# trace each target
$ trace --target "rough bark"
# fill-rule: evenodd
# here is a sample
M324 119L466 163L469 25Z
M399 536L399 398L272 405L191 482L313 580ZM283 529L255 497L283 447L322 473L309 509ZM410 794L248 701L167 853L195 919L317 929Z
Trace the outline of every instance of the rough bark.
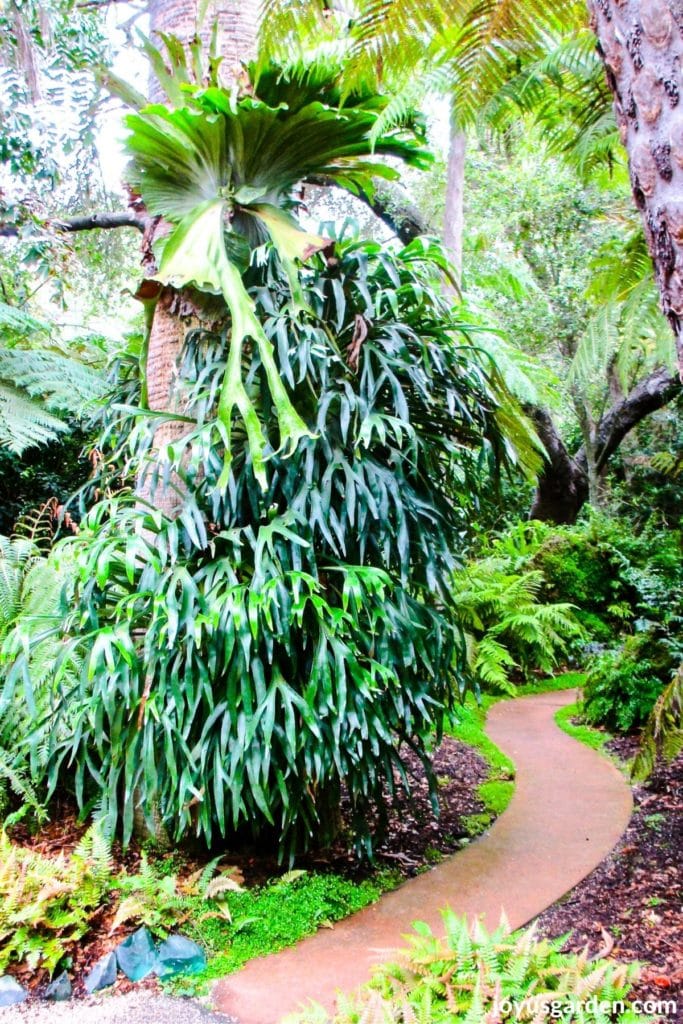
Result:
M683 3L679 0L587 0L610 88L614 94L616 115L622 140L628 152L633 196L642 216L664 311L672 327L676 340L680 372L683 377L683 115L681 70L683 59Z
M570 455L560 437L549 412L543 409L530 409L528 412L546 449L547 458L540 477L530 513L530 518L570 524L574 522L589 496L588 459L583 445L574 456ZM629 432L650 414L662 408L681 393L681 377L666 368L659 368L642 380L621 400L614 404L602 418L595 431L595 471L599 474L605 470L609 461Z
M198 12L201 5L195 0L150 0L149 6L150 24L150 33L156 46L160 43L160 33L174 35L187 45L198 35L207 51L211 39L214 23L218 26L218 50L223 58L219 71L222 83L229 88L238 77L244 63L255 57L258 24L259 0L211 0L206 9L201 25L198 24ZM163 93L155 80L150 82L150 95L154 103L163 99Z
M207 53L214 22L218 23L218 47L223 58L221 69L223 85L232 85L240 71L242 63L252 58L255 52L258 18L258 0L215 0L209 5L201 27L197 24L198 0L151 0L149 6L150 32L155 43L160 43L160 34L173 34L186 45L199 34ZM157 305L151 327L147 354L147 389L148 405L151 411L183 412L183 395L178 380L177 369L185 337L189 329L200 324L197 305L186 296L165 288ZM182 500L182 489L176 476L166 487L160 479L155 487L153 475L149 470L139 483L139 495L170 515L178 511ZM154 434L154 446L158 449L178 441L187 431L187 424L177 420L161 421ZM162 101L164 96L153 74L148 87L152 101ZM145 246L148 260L153 238L148 238Z
M464 196L466 145L466 136L453 124L451 131L447 167L447 173L443 238L459 282L462 275L464 217Z

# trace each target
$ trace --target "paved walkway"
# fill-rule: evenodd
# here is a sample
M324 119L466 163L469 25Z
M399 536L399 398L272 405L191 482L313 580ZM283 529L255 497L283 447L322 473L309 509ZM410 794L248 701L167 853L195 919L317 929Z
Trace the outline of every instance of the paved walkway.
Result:
M504 910L513 928L521 927L568 891L595 868L613 848L629 821L632 808L631 789L615 767L605 758L559 731L553 720L556 711L576 698L573 690L502 701L490 711L486 733L516 763L516 790L510 805L486 835L428 872L381 898L378 903L280 953L251 961L243 970L220 981L213 992L216 1008L246 1024L275 1024L310 998L331 1008L336 989L351 990L367 979L373 965L389 958L414 920L426 921L439 931L441 909L448 905L458 914L483 915L488 927L497 924Z

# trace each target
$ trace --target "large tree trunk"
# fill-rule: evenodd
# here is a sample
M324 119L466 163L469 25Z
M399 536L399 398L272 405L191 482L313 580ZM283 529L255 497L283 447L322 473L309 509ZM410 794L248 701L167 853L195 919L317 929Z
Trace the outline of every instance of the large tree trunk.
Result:
M636 204L642 213L646 235L653 259L663 310L671 325L676 339L680 370L683 377L683 115L681 70L683 59L683 5L680 0L587 0L610 87L615 97L615 109L622 140L628 152L632 187Z
M161 45L161 33L177 36L186 46L199 34L207 54L214 23L218 23L218 46L223 59L220 69L224 86L230 86L240 73L241 65L255 56L259 5L258 0L217 0L209 4L201 26L197 24L198 0L149 0L150 32L154 45ZM164 288L154 313L148 345L147 364L147 397L149 410L157 412L183 413L183 394L178 379L178 365L185 337L189 329L203 322L197 304L185 293L180 294L169 288ZM171 515L178 510L182 500L182 489L177 477L166 482L161 478L155 481L151 467L140 482L139 494L156 507ZM177 420L161 421L154 434L154 448L158 450L175 442L187 432L187 424ZM164 100L163 94L156 79L152 73L149 88L150 98L156 102ZM145 241L148 260L152 238Z
M462 273L464 218L464 194L466 147L466 137L454 121L451 128L448 158L443 235L444 242L460 283Z
M581 509L589 497L589 466L585 446L573 456L569 454L554 424L550 413L543 409L529 409L528 412L545 447L547 455L530 512L530 518L565 524L574 523ZM679 376L661 367L636 384L624 398L616 402L602 418L595 431L593 469L598 476L604 472L610 459L628 434L645 418L670 402L681 393L681 382Z

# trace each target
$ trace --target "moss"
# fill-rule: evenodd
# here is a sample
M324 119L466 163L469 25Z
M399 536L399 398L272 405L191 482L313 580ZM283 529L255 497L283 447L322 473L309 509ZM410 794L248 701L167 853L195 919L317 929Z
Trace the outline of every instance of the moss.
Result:
M463 825L468 835L473 838L478 836L485 832L491 824L493 819L491 815L486 813L468 815L463 818Z
M174 979L166 985L178 994L200 994L207 991L210 982L237 970L253 958L271 953L292 945L323 927L327 927L375 902L383 892L396 887L401 880L397 872L384 871L358 883L333 874L304 873L291 881L275 881L263 887L228 894L226 915L218 904L196 897L187 900L188 921L182 930L208 951L209 961L205 970L193 976Z
M503 781L495 779L483 783L478 788L478 793L487 810L496 816L500 815L506 808L512 798L514 790L514 782L510 781Z

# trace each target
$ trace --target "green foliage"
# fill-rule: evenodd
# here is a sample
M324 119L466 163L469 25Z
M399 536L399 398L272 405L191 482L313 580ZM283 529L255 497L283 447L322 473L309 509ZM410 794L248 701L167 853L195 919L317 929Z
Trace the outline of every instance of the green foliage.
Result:
M578 955L559 952L564 940L536 940L534 930L510 934L505 923L489 935L479 922L470 929L468 922L448 911L443 914L446 938L436 937L427 925L417 922L408 948L397 962L378 968L371 979L356 995L339 996L336 1011L331 1016L320 1006L288 1018L289 1024L352 1024L359 1021L399 1022L418 1021L433 1024L462 1021L475 1022L497 1019L537 1020L559 1008L565 1021L634 1021L639 1019L629 1010L616 1016L599 1010L600 1002L623 1001L637 979L639 967L605 960L590 961L586 952ZM500 1008L510 1004L509 1014Z
M67 630L73 639L57 660L55 702L31 742L49 744L52 788L73 778L81 804L97 801L102 814L129 840L137 802L151 821L156 810L176 839L193 832L208 840L243 827L262 837L278 837L282 856L329 838L342 782L348 792L357 839L368 852L367 813L400 768L399 741L405 741L424 759L445 705L467 683L459 630L452 616L452 576L470 508L475 509L482 469L513 453L500 431L518 415L504 389L485 369L466 327L442 305L432 249L418 240L396 256L368 243L341 246L335 265L319 264L302 275L309 314L293 310L277 258L250 271L251 294L286 379L314 434L288 458L272 453L269 490L263 495L243 432L234 453L227 489L216 488L225 467L210 421L226 357L226 336L195 332L188 337L182 372L187 385L188 413L202 424L193 436L189 460L180 445L151 470L161 477L177 473L185 483L185 506L174 522L155 512L144 513L132 495L102 502L84 519L79 536L65 546L77 561L78 582ZM277 420L255 348L244 370L268 436L276 432ZM122 457L139 466L149 444L149 425L143 417L130 434L123 418L115 436L126 438ZM70 657L88 649L74 686Z
M683 654L680 644L672 646L653 628L626 638L622 649L605 653L598 658L589 673L584 691L582 711L589 722L604 725L614 731L629 732L643 725L650 714Z
M135 875L121 874L114 883L112 889L119 898L119 903L111 928L112 932L130 922L146 926L154 935L165 938L169 932L183 922L187 916L186 900L178 886L177 878L171 874L161 875L143 854L139 871Z
M582 636L581 630L572 613L572 605L565 603L542 603L539 599L544 580L542 572L509 573L504 563L494 557L472 563L454 576L456 614L467 638L469 663L476 680L485 689L512 694L516 691L511 676L513 671L521 672L524 676L537 669L548 673L557 663L559 656L566 652L568 642Z
M396 879L388 873L378 874L367 880L353 881L331 874L316 874L305 872L290 872L281 879L276 879L262 887L229 894L229 917L213 904L194 896L189 902L190 915L184 930L207 950L210 960L205 971L192 979L182 979L173 987L184 992L203 990L210 980L234 972L254 957L266 955L293 944L322 927L326 927L376 901L385 889L394 887Z
M46 857L37 852L12 844L4 831L0 831L0 971L4 971L11 962L24 962L31 968L43 967L52 973L73 946L85 936L108 893L112 868L110 845L98 829L91 829L71 854Z
M292 451L310 432L289 397L275 360L272 341L267 335L241 277L250 251L269 240L286 272L294 308L303 310L303 295L295 264L330 246L330 240L304 231L292 215L294 187L303 179L320 177L352 192L373 195L372 175L393 179L399 175L388 164L369 158L387 154L422 167L430 161L420 139L415 139L415 120L378 137L373 129L386 100L364 91L342 97L337 86L338 66L288 69L268 68L252 93L235 102L229 91L217 87L190 86L188 68L180 64L174 77L162 78L175 110L157 104L128 116L128 150L133 158L128 179L140 192L150 214L163 216L175 228L165 241L156 280L177 287L193 285L201 291L221 295L231 319L230 356L226 364L216 410L216 427L225 439L225 468L218 485L225 486L230 468L232 419L236 411L246 431L255 475L265 490L267 441L255 405L242 375L243 348L248 342L256 346L278 424L280 449ZM340 102L331 106L335 93Z
M45 553L52 536L50 508L45 508L20 521L15 538L0 537L0 663L4 678L0 698L0 816L9 824L30 813L40 821L46 816L43 804L46 757L45 747L38 744L30 758L23 742L48 705L47 680L51 676L60 648L58 632L66 612L65 587L70 576L68 565L58 562ZM10 668L19 654L21 658L21 670L16 672Z
M652 773L658 756L672 761L683 749L683 667L679 667L672 680L657 700L645 728L640 750L634 763L633 771L636 778L643 779Z
M81 415L86 406L103 397L105 386L99 374L82 362L46 348L48 327L24 311L0 301L0 341L4 347L0 347L0 445L19 455L32 446L45 444L58 438L67 428L59 414ZM43 345L41 349L26 349L26 338L35 340L36 335Z

